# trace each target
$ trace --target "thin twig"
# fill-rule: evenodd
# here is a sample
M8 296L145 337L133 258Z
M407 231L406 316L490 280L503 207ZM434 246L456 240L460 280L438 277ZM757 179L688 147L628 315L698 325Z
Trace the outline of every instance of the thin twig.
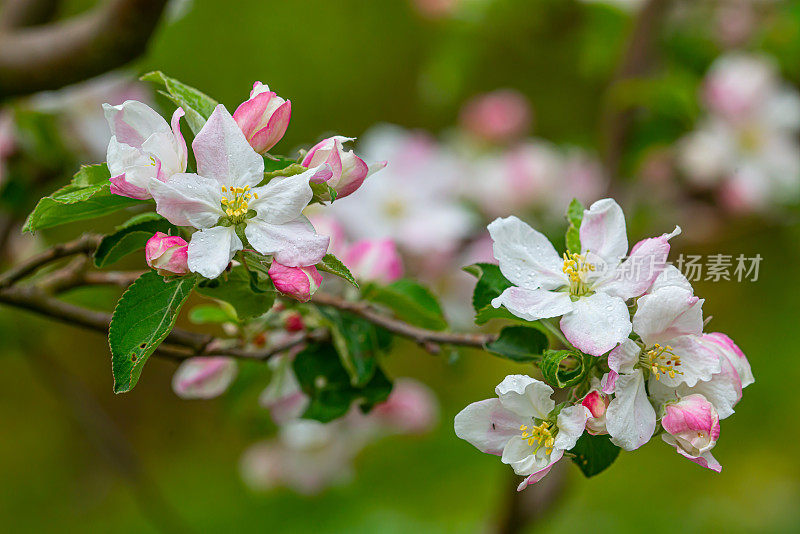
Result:
M55 245L49 249L30 258L20 263L6 272L0 275L0 289L6 288L27 276L33 273L38 269L56 260L77 254L85 254L93 252L99 243L101 236L91 234L87 234L72 242Z

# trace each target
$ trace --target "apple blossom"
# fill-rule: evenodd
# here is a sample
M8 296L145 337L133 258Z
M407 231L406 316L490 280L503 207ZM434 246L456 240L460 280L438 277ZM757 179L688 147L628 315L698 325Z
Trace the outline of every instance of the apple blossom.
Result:
M188 244L184 239L179 236L171 236L161 232L158 232L148 240L145 246L145 256L148 266L156 270L163 276L174 274L182 275L190 272L187 262L188 256Z
M321 141L311 148L302 161L302 165L307 168L316 167L325 163L331 166L332 176L326 180L327 184L337 192L337 198L342 198L351 194L361 186L366 178L385 167L388 162L382 161L369 165L362 159L354 154L352 150L344 151L343 143L356 140L341 136L334 136Z
M676 402L668 402L664 407L664 414L660 422L667 433L662 435L662 439L670 445L674 446L679 454L702 466L717 472L721 472L721 466L710 452L715 445L720 433L719 417L714 407L703 395L693 394L682 398Z
M517 138L525 134L530 127L532 119L532 112L526 97L517 91L509 89L503 89L480 95L467 102L460 113L460 121L463 128L475 137L494 143L503 143Z
M512 314L529 321L561 316L561 329L570 343L587 354L598 356L607 352L627 338L631 331L631 323L626 300L641 295L653 282L663 269L669 252L669 239L681 232L678 227L673 233L641 241L632 248L628 259L622 263L628 247L624 216L621 209L613 199L603 199L594 203L584 214L580 229L581 253L569 252L560 257L546 237L515 217L494 220L488 228L494 243L494 254L505 277L514 284L491 302L496 309L504 305Z
M456 415L454 423L456 435L470 443L483 452L502 456L502 462L511 465L516 474L527 477L518 487L519 491L543 478L566 451L572 449L583 432L587 417L587 411L581 404L557 409L551 397L553 389L545 383L523 375L508 375L495 389L498 398L476 402L469 405Z
M107 162L110 174L111 192L118 195L139 199L152 199L151 187L153 183L163 182L171 177L185 172L188 158L187 146L180 130L180 119L185 113L179 106L172 115L171 126L158 113L144 103L133 100L129 100L117 106L103 105L105 116L112 134L107 151Z
M291 102L279 97L266 86L257 80L250 93L250 98L238 106L233 115L234 119L241 129L250 145L260 154L265 154L280 141L287 130L291 115Z
M273 260L268 272L270 278L278 291L284 295L302 302L307 302L320 286L322 282L322 276L314 266L296 267L287 267Z
M436 423L438 414L436 397L428 387L412 379L397 379L387 400L375 406L369 416L383 424L402 433L421 434L431 430Z
M403 276L403 264L395 243L390 238L380 240L362 240L349 247L344 257L343 261L348 267L356 278L360 280L387 283L395 281Z
M302 391L292 368L294 356L291 352L287 354L281 354L270 359L268 364L272 373L271 381L261 394L259 398L259 404L268 410L274 422L278 424L283 424L289 421L300 417L306 410L310 401L307 395Z
M208 358L198 357L188 359L181 363L173 376L172 385L174 392L180 397L186 399L208 399L216 397L224 393L235 377L237 372L237 362L231 358L219 357Z
M609 396L602 391L600 384L595 377L592 389L586 395L580 404L588 410L589 414L586 423L586 430L589 434L596 435L603 435L608 433L606 429L606 412L610 402Z
M330 169L324 165L294 176L273 178L267 185L257 186L263 179L264 161L249 144L231 116L222 105L218 105L192 143L197 165L198 174L176 174L166 182L155 181L152 186L157 212L178 226L192 226L200 230L192 235L188 251L188 268L208 278L216 278L226 268L235 253L244 247L239 234L241 230L252 248L286 266L293 267L317 264L326 253L329 238L317 235L302 212L313 196L308 180L330 175Z

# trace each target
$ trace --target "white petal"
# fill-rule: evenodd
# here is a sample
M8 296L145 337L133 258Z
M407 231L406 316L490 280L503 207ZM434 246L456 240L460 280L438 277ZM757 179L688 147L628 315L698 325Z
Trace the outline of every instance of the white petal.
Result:
M529 421L504 408L497 398L471 403L455 416L454 423L455 432L458 437L467 441L484 453L501 455L504 447L511 437L520 435L519 427Z
M119 142L116 137L112 137L109 142L107 150L107 164L111 176L115 176L124 173L129 168L133 166L138 166L151 165L151 160L138 149L126 144Z
M634 450L648 442L655 430L656 424L656 414L647 397L644 380L641 369L636 369L632 374L618 376L615 392L615 397L608 406L606 413L606 427L612 438L612 442L626 450Z
M207 278L213 279L220 275L229 264L236 251L242 250L243 246L233 227L226 227L218 226L196 232L192 236L188 249L188 265L191 271L198 273Z
M676 368L682 374L676 374L674 378L666 374L660 374L658 380L668 387L676 387L683 383L692 388L700 380L706 381L711 379L712 375L721 372L720 357L717 352L701 342L700 336L681 336L670 339L669 345L673 353L680 357L681 366Z
M626 339L618 346L611 351L608 358L608 362L609 368L617 373L623 374L627 374L632 372L642 350L639 344L630 339Z
M567 292L559 292L536 289L532 290L519 287L512 287L505 289L501 295L492 300L492 305L496 308L504 306L514 315L526 320L535 321L544 318L557 317L570 312L573 308L573 304Z
M129 99L122 104L115 106L103 104L104 113L110 129L113 136L117 137L119 142L135 147L140 148L146 139L155 132L171 132L170 128L166 120L154 110L142 102Z
M589 209L585 210L580 230L581 247L584 254L588 252L600 257L608 267L615 267L627 253L628 247L625 218L621 208L613 199L607 198L595 202Z
M505 408L522 417L533 417L539 419L545 419L555 406L555 402L550 398L554 391L550 386L543 382L532 378L526 375L509 375L494 389L500 401Z
M694 296L689 290L676 286L669 286L639 298L637 309L633 319L634 330L648 346L658 343L666 344L672 338L683 335L692 334L699 335L702 331L703 324L702 315L702 305L704 301Z
M588 354L599 356L607 352L629 337L632 328L628 308L623 300L603 293L597 293L590 296L581 298L573 303L573 311L563 316L560 323L561 329L565 336L575 347Z
M554 449L569 450L573 448L585 429L587 417L586 408L579 404L562 409L558 416L557 421L558 433L554 441Z
M297 219L313 197L313 193L309 183L309 178L314 175L316 169L311 169L301 174L288 177L275 177L267 185L254 189L253 193L258 194L258 199L253 199L248 205L257 212L260 219L272 224L282 224Z
M182 173L186 170L182 160L182 155L178 153L178 150L173 133L159 132L150 136L144 143L142 147L144 151L153 155L161 162L161 168L168 177L177 173Z
M263 159L250 145L239 127L225 107L219 104L194 140L192 146L197 162L198 174L216 180L220 185L241 187L248 186L253 187L263 180L264 164Z
M693 289L690 283L678 268L673 265L667 265L661 273L656 279L649 290L650 294L664 287L675 286L682 288L693 293Z
M510 281L516 285L530 289L555 289L568 284L568 280L562 270L563 260L546 237L514 216L506 218L498 218L487 227L493 242L494 257L498 260L501 272Z
M167 182L153 181L151 185L151 192L156 202L156 211L175 225L182 226L192 226L196 228L209 228L215 225L223 214L220 203L222 196L220 186L216 181L194 174L175 174Z
M529 485L537 482L547 475L557 461L558 462L563 456L563 451L554 451L550 455L547 464L532 473L517 486L517 491L521 491Z
M553 454L547 454L544 446L540 447L536 454L533 454L533 447L527 444L527 440L518 435L509 440L503 450L501 461L506 464L510 465L518 475L528 475L542 470L552 463L550 457L555 455L555 450Z
M314 265L320 261L327 251L330 238L316 234L312 225L305 217L301 216L293 221L283 224L271 224L261 220L257 217L248 220L245 230L245 235L252 246L259 252L266 255L273 255L277 262L286 266L293 267Z

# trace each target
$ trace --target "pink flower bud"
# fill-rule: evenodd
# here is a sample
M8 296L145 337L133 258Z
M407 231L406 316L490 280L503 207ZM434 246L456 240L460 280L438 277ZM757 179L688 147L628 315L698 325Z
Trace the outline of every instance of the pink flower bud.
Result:
M295 312L291 312L284 318L284 328L289 332L296 332L301 331L305 329L305 324L300 314Z
M478 96L467 103L461 112L460 121L463 128L476 137L491 142L500 143L509 141L523 136L530 127L532 119L532 113L526 98L518 92L513 90L498 90L493 92Z
M610 401L609 396L600 391L595 389L587 394L584 398L581 404L588 410L589 414L586 423L586 428L587 432L593 435L600 435L607 434L605 413Z
M277 290L284 295L295 299L302 302L307 302L319 287L322 281L322 276L314 266L298 267L288 267L273 261L268 273Z
M287 130L291 115L291 102L278 97L276 93L270 91L269 87L257 81L253 86L249 99L238 106L233 115L234 119L241 129L250 144L256 152L263 154L267 152L279 142Z
M345 151L342 144L355 139L341 136L335 136L323 140L309 150L301 164L308 168L316 167L325 163L329 164L333 173L326 183L337 191L337 198L342 198L349 195L359 188L369 175L387 166L385 161L369 165L362 159L354 154L352 150Z
M179 367L173 376L172 385L174 392L180 397L186 399L208 399L216 397L224 393L235 377L237 372L237 363L232 359L223 357L205 358L199 357L185 360Z
M419 434L429 431L435 426L438 416L438 406L434 395L426 386L414 380L408 379L401 379L396 382L391 394L386 401L376 406L370 414L383 423L388 425L401 432Z
M381 240L363 240L352 245L345 255L343 260L356 278L360 280L387 283L397 280L403 275L403 267L401 258L394 242L390 238Z
M161 232L158 232L147 241L145 248L145 255L147 264L152 268L157 270L162 276L173 274L182 275L189 273L188 260L188 243L182 238L178 236L171 236Z
M711 450L715 445L720 433L719 417L715 408L703 395L694 394L681 398L677 403L669 403L664 407L665 413L661 421L662 426L668 434L661 436L664 441L674 446L679 453L693 461L705 467L718 471L722 468L710 454Z

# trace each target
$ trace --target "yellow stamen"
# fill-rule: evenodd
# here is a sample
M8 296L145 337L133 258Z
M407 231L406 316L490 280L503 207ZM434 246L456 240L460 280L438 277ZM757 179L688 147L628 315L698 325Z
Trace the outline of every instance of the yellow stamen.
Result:
M644 353L645 360L645 364L651 371L658 381L663 373L674 379L679 374L683 374L683 372L675 368L681 366L681 357L675 354L669 345L662 346L656 342L652 348Z

